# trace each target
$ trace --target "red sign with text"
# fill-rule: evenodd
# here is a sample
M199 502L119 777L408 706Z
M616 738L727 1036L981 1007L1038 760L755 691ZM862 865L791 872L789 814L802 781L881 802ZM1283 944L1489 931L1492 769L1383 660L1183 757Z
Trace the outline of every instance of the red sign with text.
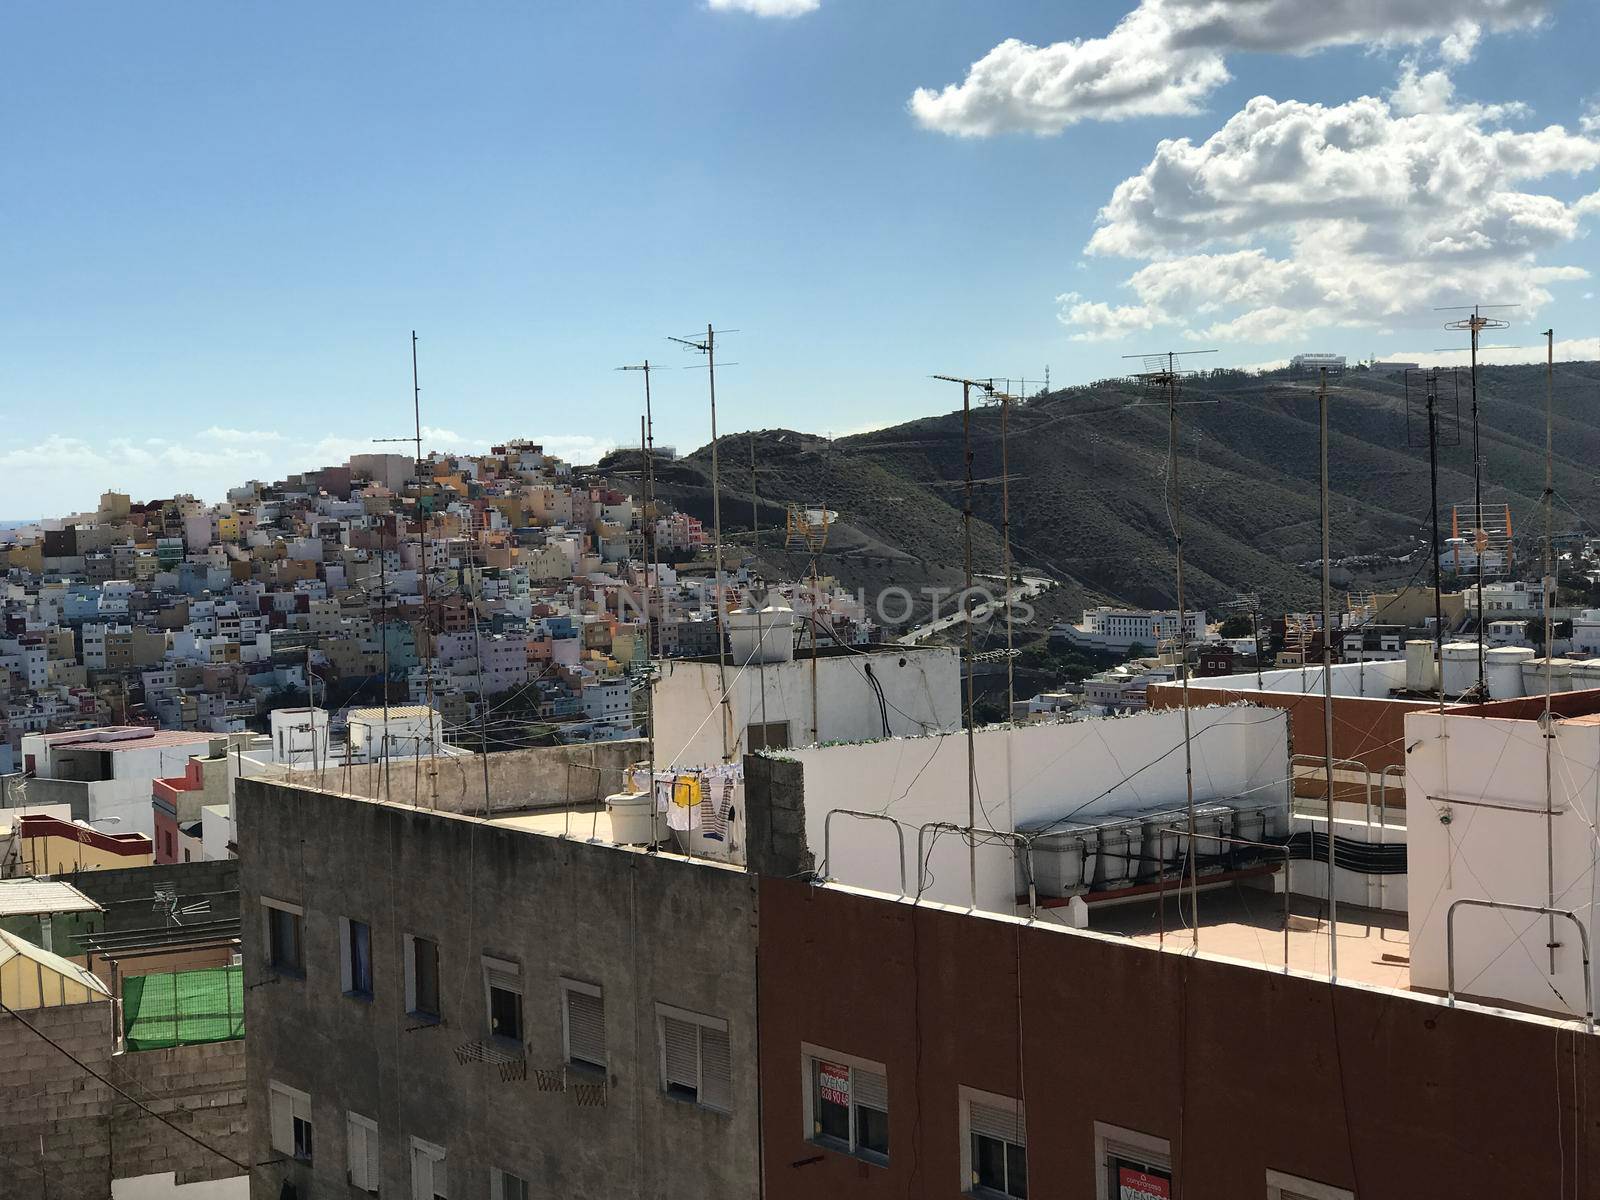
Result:
M1132 1168L1120 1167L1118 1171L1119 1200L1171 1200L1171 1185L1169 1179Z
M819 1065L820 1087L823 1101L847 1107L850 1103L850 1072L848 1067L824 1062Z

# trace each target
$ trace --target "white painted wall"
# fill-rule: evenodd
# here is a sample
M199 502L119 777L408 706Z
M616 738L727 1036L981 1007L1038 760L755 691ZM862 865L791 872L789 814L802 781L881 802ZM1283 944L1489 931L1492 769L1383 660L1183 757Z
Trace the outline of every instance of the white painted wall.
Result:
M1192 680L1192 686L1239 691L1263 691L1279 693L1321 695L1323 691L1322 669L1319 663L1303 667L1277 668L1261 672L1260 686L1255 672ZM1365 696L1369 698L1388 699L1392 689L1405 687L1406 681L1406 663L1399 660L1336 664L1330 670L1333 695L1338 696Z
M1408 851L1412 986L1443 991L1447 987L1446 920L1451 901L1466 897L1539 905L1547 904L1545 748L1538 722L1450 715L1441 719L1436 712L1420 711L1406 717ZM1584 992L1578 934L1570 922L1557 921L1556 975L1549 975L1548 926L1543 916L1463 907L1454 919L1458 993L1581 1015ZM1597 786L1600 782L1600 726L1558 721L1551 749L1556 907L1572 909L1594 934Z
M1084 820L1115 812L1185 805L1182 712L1173 710L1086 721L982 728L974 735L979 804L976 823L1008 832L1023 824L1073 815ZM834 819L828 862L823 862L825 825L829 811L844 808L887 813L907 827L904 861L908 892L917 889L916 827L933 820L968 824L966 735L955 733L850 746L828 746L789 752L804 768L807 839L822 872L843 883L894 893L901 887L894 828L883 822L841 816ZM1190 710L1196 801L1243 795L1288 801L1288 715L1280 711L1233 705ZM971 896L967 847L963 838L945 833L927 852L924 898L966 906ZM1011 846L1003 844L978 847L978 907L1009 913L1015 909L1016 869Z
M249 1200L249 1175L243 1175L230 1178L178 1185L173 1171L143 1176L112 1180L111 1186L111 1200Z
M844 654L816 659L817 722L813 724L811 659L744 667L728 665L731 749L735 757L744 751L743 737L750 723L789 722L792 747L831 742L860 742L885 736L877 698L864 673L868 661L888 701L889 735L895 737L960 727L962 702L959 656L952 649L904 647L868 655ZM658 762L691 768L723 762L724 741L718 664L713 663L666 659L659 662L661 676L654 693Z

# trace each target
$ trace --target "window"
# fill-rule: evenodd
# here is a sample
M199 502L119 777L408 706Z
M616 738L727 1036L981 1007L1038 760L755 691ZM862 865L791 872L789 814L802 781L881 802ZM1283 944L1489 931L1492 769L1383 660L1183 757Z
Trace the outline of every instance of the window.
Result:
M561 983L564 1025L564 1046L567 1063L602 1071L606 1070L606 1045L602 988L595 985L563 979Z
M1304 1179L1269 1169L1266 1173L1267 1200L1355 1200L1355 1194L1348 1190Z
M276 972L291 974L304 974L302 942L303 911L299 906L262 898L266 939L267 963Z
M1171 1200L1173 1193L1173 1178L1171 1170L1170 1145L1166 1140L1095 1122L1095 1153L1098 1166L1097 1185L1097 1200Z
M662 1084L666 1096L724 1112L731 1111L731 1059L727 1021L657 1004Z
M342 917L340 921L341 947L341 988L345 995L371 1000L373 992L370 924Z
M502 1170L495 1169L490 1172L491 1185L490 1200L529 1200L530 1190L528 1182L518 1176Z
M412 1200L447 1200L446 1152L444 1148L413 1137L410 1144Z
M380 1189L380 1169L378 1128L375 1121L353 1112L347 1112L347 1180L352 1187L376 1195Z
M523 1034L521 972L519 964L485 955L483 959L487 1010L491 1036L521 1044Z
M438 1020L441 1015L439 988L439 945L430 939L407 935L404 942L406 990L406 1010L412 1016Z
M310 1098L308 1094L274 1081L269 1081L269 1104L271 1145L276 1152L304 1162L313 1161L313 1139Z
M1015 1198L1023 1200L1029 1195L1025 1119L1019 1103L1010 1098L961 1087L959 1095L961 1127L963 1135L963 1187L970 1195L987 1198Z
M889 1109L886 1071L882 1064L806 1045L802 1050L803 1084L809 1121L806 1137L813 1142L879 1163L886 1163L889 1151Z
M753 753L763 750L785 749L790 746L789 734L790 730L789 722L752 723L747 727L746 736L747 752Z

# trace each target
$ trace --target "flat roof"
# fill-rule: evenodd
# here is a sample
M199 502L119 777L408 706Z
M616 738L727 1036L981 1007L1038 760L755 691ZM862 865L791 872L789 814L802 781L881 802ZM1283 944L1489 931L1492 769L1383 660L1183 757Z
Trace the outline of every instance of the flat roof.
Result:
M1236 883L1198 893L1200 951L1278 969L1284 966L1285 955L1283 894ZM1378 911L1340 903L1337 930L1340 981L1357 982L1405 991L1410 989L1410 945L1406 914ZM1193 944L1187 924L1188 900L1175 885L1166 892L1164 930L1158 895L1109 906L1089 905L1088 930L1181 951ZM1328 969L1329 930L1323 901L1291 894L1289 907L1288 966L1297 971L1325 975Z
M927 653L954 654L954 648L940 646L871 643L860 645L837 645L818 646L814 651L808 646L796 647L792 661L806 661L812 658L825 659L850 655L891 657ZM719 656L715 654L707 655L660 659L665 662L715 665L719 664ZM739 666L731 653L728 658L728 666ZM783 662L768 662L765 666L782 666Z
M431 713L437 714L437 711L426 706L392 706L387 711L387 719L392 720L398 719L425 718ZM348 721L384 721L386 711L380 707L367 707L369 708L352 709L348 714Z
M85 730L65 735L49 735L51 749L72 749L77 748L108 751L122 751L206 744L227 736L223 734L173 730L148 729L144 727L135 727L131 730L122 728Z
M61 881L26 878L0 881L0 917L24 916L75 912L104 911L101 905L68 883Z

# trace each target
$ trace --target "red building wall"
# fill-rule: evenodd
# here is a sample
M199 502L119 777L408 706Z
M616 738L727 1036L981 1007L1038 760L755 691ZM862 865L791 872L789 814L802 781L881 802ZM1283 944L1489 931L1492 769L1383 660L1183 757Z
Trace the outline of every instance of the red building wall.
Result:
M1171 1141L1176 1195L1189 1200L1264 1198L1268 1168L1353 1191L1362 1200L1566 1196L1600 1164L1600 1046L1581 1032L1383 993L1138 947L1099 938L866 897L765 877L760 892L760 1020L763 1146L768 1200L961 1197L959 1085L1026 1099L1031 1197L1094 1198L1096 1120ZM890 1097L890 1165L878 1167L808 1142L801 1082L801 1042L885 1063Z

